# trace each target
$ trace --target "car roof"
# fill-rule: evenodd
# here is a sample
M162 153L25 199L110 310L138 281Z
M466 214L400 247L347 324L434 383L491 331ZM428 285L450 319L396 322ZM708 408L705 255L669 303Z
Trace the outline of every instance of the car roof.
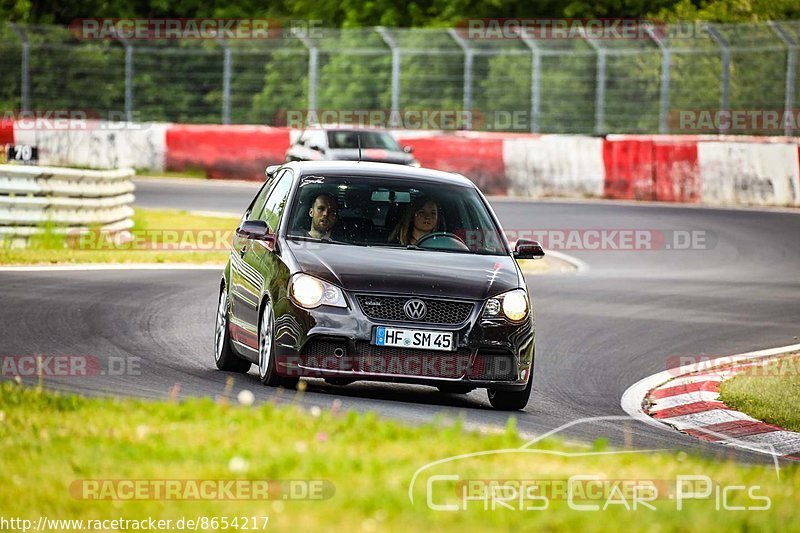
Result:
M316 131L329 132L341 132L345 131L360 132L372 132L391 133L387 128L367 125L352 125L350 126L344 125L326 124L324 125L312 125L303 129L303 132L311 132Z
M359 178L390 178L412 179L432 183L443 183L475 188L475 184L462 175L454 173L425 168L415 167L397 164L357 161L297 161L284 164L281 168L290 168L296 171L298 177L313 175L337 176Z

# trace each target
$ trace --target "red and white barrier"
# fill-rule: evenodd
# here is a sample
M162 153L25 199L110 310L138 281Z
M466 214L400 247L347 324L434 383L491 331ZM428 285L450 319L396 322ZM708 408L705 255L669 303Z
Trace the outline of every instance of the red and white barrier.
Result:
M689 136L644 136L610 135L604 140L603 155L605 171L604 197L623 199L694 202L699 200L699 187L697 157L697 137Z
M435 136L413 137L405 136L402 132L398 132L397 137L402 144L413 147L415 158L425 167L460 173L470 178L485 194L507 194L509 189L508 175L504 163L503 153L505 140L501 138L467 137L462 135L444 134Z
M11 120L0 120L0 145L10 144L14 142L14 122Z
M592 196L608 198L731 205L800 206L800 155L798 138L670 135L610 135L605 138L575 135L543 135L475 132L397 131L395 135L402 144L411 146L422 166L461 173L471 178L486 194L530 196ZM114 124L96 122L80 128L36 129L10 121L1 121L0 142L37 145L41 164L104 168L126 166L153 171L203 169L210 178L262 180L264 167L284 161L285 152L299 131L286 128L240 125Z
M51 166L70 166L99 169L106 169L126 167L159 171L165 168L166 143L165 138L167 129L172 126L164 123L114 123L102 121L84 121L71 121L58 127L33 128L19 123L14 124L13 142L38 147L39 164Z
M698 145L698 158L702 188L702 199L706 203L729 205L800 206L800 163L798 159L798 145L793 143L713 142L703 142Z
M603 139L581 136L545 136L509 138L503 141L503 157L506 175L510 183L510 192L515 195L539 197L544 196L602 196L604 188Z
M285 153L290 145L290 132L288 128L275 128L264 126L171 125L166 134L166 169L180 171L191 168L204 169L210 178L227 179L263 180L266 166L284 161Z

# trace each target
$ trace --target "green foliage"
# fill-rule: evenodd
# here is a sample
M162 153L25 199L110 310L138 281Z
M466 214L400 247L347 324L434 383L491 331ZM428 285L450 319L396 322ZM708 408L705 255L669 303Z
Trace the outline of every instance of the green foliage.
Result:
M386 0L376 0L366 3L360 0L281 0L267 4L253 0L239 0L235 2L190 0L178 3L161 0L142 0L132 3L119 0L40 0L34 3L29 0L1 0L0 5L0 21L7 20L32 23L68 24L77 18L96 17L122 18L129 17L164 17L183 18L206 17L235 18L274 18L284 20L309 19L322 21L325 27L361 27L378 25L405 27L437 27L450 26L468 18L566 17L571 18L611 17L640 18L653 17L663 20L705 20L721 22L738 22L800 18L800 4L794 0L599 0L590 2L585 0L542 0L534 4L521 0L419 0L403 3Z

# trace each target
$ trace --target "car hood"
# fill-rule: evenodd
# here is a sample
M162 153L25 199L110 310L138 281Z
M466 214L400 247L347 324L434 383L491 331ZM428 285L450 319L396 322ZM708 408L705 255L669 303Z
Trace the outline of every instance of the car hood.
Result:
M408 165L415 161L414 157L408 153L400 151L395 151L383 149L366 148L362 150L360 161L382 162ZM328 158L335 160L344 160L359 161L359 153L358 149L328 149Z
M482 300L519 287L519 279L516 265L512 257L443 252L430 250L412 250L401 248L369 247L292 241L285 241L301 271L333 283L349 291L362 292L412 294L423 296L438 296Z

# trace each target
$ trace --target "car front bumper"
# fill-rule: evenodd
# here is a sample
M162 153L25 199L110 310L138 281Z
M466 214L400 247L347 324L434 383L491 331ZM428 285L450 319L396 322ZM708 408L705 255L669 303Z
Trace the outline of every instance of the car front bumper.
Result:
M516 325L504 319L482 317L484 302L473 302L473 309L466 320L456 325L450 325L389 321L370 318L364 313L353 295L347 294L348 309L324 306L310 310L301 308L286 298L276 304L275 355L278 374L287 377L313 377L348 381L365 380L436 385L456 383L470 387L512 391L524 389L533 370L535 324L532 316ZM374 328L383 326L453 332L456 340L456 351L437 351L422 349L376 346L372 342Z

